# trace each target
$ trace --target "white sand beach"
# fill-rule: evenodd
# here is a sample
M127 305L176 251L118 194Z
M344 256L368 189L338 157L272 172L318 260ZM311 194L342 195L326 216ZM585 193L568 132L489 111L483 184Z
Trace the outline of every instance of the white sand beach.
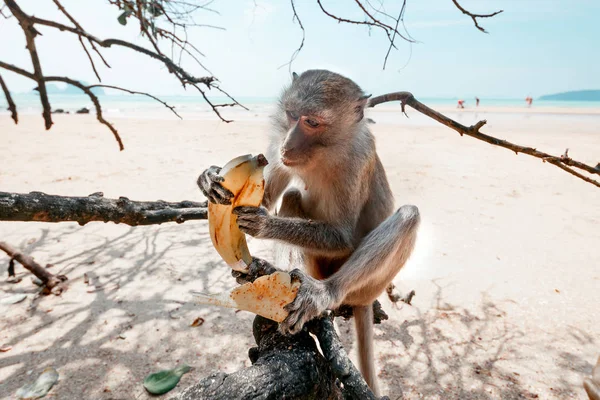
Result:
M411 203L419 206L423 220L416 252L394 281L402 292L417 291L412 305L393 306L384 294L380 299L390 319L376 327L377 364L383 395L413 399L586 399L581 383L600 353L600 190L543 161L462 136L408 108L409 120L395 106L369 111L379 151L398 205ZM22 384L32 381L48 365L57 369L61 379L46 398L63 399L150 399L141 383L147 374L185 362L196 368L184 376L173 394L215 371L231 372L250 364L246 351L253 345L250 313L189 304L191 290L219 292L236 284L211 244L205 220L143 227L102 224L0 222L0 238L34 257L40 264L52 263L51 271L69 276L69 289L60 296L34 297L36 290L27 271L17 264L19 284L6 283L8 256L0 253L0 294L28 292L28 299L15 305L0 305L0 344L12 348L0 355L0 398L10 398ZM91 115L55 115L55 127L45 132L40 115L22 115L18 126L5 114L0 115L0 190L6 192L40 191L52 194L82 196L101 191L109 198L124 196L136 200L203 200L195 184L198 174L209 165L221 165L239 154L265 152L269 125L264 111L232 113L237 122L227 124L203 114L179 120L168 114L134 117L107 115L121 133L126 149L120 153L111 133ZM600 108L535 108L440 109L466 126L487 118L483 132L560 156L569 147L569 155L591 165L600 162ZM347 348L354 353L353 322L338 322ZM250 240L255 256L270 259L270 243ZM200 327L189 327L197 316L206 320ZM83 283L84 272L90 276L92 286Z

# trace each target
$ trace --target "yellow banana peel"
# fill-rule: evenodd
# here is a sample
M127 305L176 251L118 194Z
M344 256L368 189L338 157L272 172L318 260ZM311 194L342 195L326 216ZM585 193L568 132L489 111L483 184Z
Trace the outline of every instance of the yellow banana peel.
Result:
M257 207L261 204L264 192L264 181L263 172L268 160L260 153L258 156L246 155L235 158L225 165L219 173L223 178L222 186L231 191L234 196L230 205L208 203L208 218L210 235L213 245L222 258L232 269L242 272L248 272L247 266L253 261L246 242L245 234L241 232L237 224L237 216L231 212L236 206L252 206Z
M285 272L279 271L272 274L257 278L254 282L245 284L228 291L217 294L205 294L193 292L195 304L209 304L249 311L277 322L281 322L287 317L288 313L283 307L292 302L295 298L300 284L297 282L292 283L290 275Z

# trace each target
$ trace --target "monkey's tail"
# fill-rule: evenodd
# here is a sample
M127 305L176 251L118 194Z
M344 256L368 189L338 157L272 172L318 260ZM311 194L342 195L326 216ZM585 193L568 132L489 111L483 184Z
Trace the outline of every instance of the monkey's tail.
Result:
M380 396L377 384L377 380L374 362L373 323L373 309L371 304L367 306L354 306L353 309L357 338L359 362L359 368L366 382L376 396Z

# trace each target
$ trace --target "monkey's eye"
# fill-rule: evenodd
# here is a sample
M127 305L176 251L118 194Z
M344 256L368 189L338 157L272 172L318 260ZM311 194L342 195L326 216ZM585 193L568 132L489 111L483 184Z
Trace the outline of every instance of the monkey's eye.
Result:
M299 114L293 111L286 111L287 114L290 119L294 121L297 121L299 118L300 117Z
M307 119L305 120L306 124L307 124L312 127L315 128L319 126L319 123L316 121L312 119Z

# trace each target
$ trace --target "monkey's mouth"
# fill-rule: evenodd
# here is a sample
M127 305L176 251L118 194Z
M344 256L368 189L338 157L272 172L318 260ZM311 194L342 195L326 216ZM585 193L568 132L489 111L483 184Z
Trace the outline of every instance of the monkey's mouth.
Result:
M300 159L293 159L285 157L281 157L281 161L285 166L292 167L302 164L302 160Z

